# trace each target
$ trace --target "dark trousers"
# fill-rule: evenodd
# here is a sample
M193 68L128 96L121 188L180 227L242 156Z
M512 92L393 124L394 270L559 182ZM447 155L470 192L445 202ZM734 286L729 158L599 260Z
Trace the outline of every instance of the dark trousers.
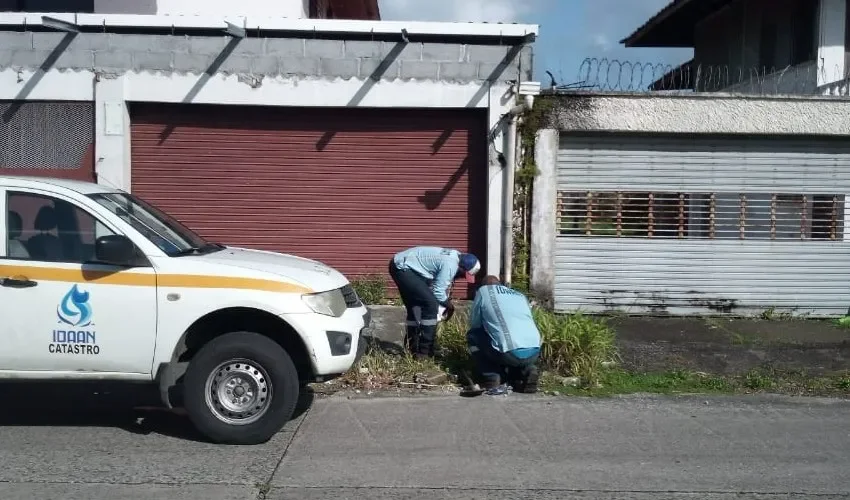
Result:
M536 392L538 373L536 364L540 355L536 354L528 358L519 358L511 353L503 353L493 348L490 342L490 338L483 328L470 329L467 335L467 341L471 357L479 373L481 381L485 386L492 387L504 383L509 383L517 392L523 392L527 389Z
M389 264L389 273L398 289L407 312L405 345L414 354L434 356L435 340L437 328L438 303L425 278L410 270L399 270L391 260Z

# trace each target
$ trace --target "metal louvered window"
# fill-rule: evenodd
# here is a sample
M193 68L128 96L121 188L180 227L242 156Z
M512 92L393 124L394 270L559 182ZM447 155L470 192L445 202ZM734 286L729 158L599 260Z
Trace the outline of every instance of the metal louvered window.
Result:
M559 191L558 196L558 233L563 236L605 236L625 238L732 239L751 240L843 240L845 195L836 194L829 195L742 193L704 193Z

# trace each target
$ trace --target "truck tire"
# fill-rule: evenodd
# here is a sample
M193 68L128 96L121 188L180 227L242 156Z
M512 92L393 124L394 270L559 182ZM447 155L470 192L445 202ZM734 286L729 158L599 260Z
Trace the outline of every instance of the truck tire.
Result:
M293 414L299 398L299 377L291 357L278 343L262 335L248 332L233 332L218 337L203 346L191 360L184 378L184 405L190 419L196 428L211 441L222 444L254 445L266 442L286 424Z

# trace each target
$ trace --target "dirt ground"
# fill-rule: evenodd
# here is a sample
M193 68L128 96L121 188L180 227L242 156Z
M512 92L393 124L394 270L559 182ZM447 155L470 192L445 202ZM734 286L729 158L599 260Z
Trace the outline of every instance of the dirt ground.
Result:
M803 320L784 320L778 321L754 319L701 318L652 318L619 317L608 320L616 332L623 367L634 371L649 372L682 369L727 375L743 374L754 368L769 367L784 371L804 372L811 375L826 375L850 370L850 330L840 328L827 321Z

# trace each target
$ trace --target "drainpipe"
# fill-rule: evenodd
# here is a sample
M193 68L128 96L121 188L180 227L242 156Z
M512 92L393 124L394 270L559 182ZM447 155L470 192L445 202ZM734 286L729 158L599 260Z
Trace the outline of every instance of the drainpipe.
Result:
M508 120L507 141L505 152L506 167L503 200L503 246L502 251L504 267L502 272L505 285L510 286L512 275L513 247L513 227L514 191L517 149L516 145L517 137L517 115L523 112L525 108L522 104L512 109L507 116Z
M523 97L522 103L514 107L507 113L508 125L505 153L506 167L503 200L503 236L502 243L503 267L502 271L503 282L510 287L512 276L513 250L513 216L515 188L515 175L517 164L518 139L517 126L520 115L532 108L535 96L539 94L540 88L539 82L522 82L518 87L517 94Z

